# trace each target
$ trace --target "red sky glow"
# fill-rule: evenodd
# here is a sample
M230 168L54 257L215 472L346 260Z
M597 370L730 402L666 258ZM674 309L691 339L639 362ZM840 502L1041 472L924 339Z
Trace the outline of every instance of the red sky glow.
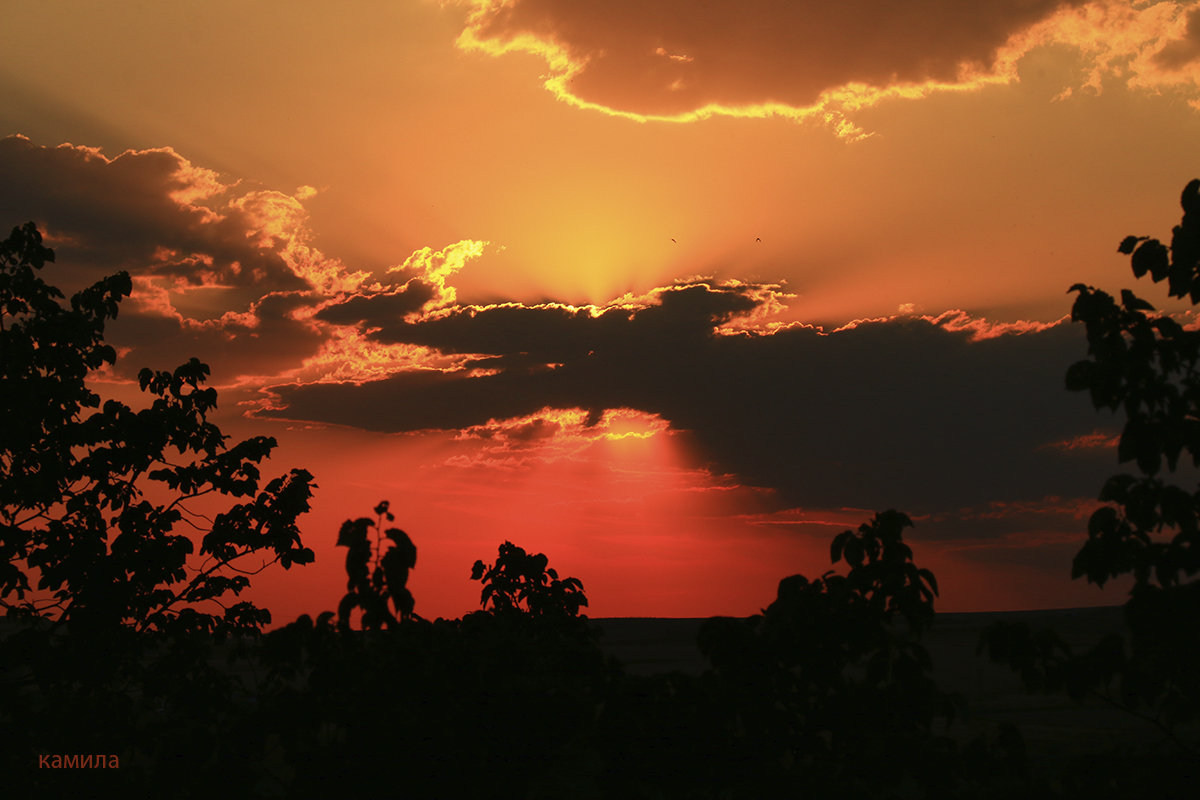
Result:
M1103 479L1118 470L1113 440L1119 422L1063 388L1065 369L1087 353L1083 333L1070 324L1068 286L1081 281L1113 292L1134 282L1116 245L1126 234L1165 236L1179 216L1178 191L1200 171L1200 2L864 0L834 4L789 0L614 0L602 4L517 0L109 3L9 3L0 48L0 223L36 221L58 256L46 279L71 291L119 269L131 272L136 290L107 334L122 357L96 384L132 398L139 367L170 368L195 355L210 365L221 399L217 421L232 436L273 435L280 444L264 473L306 467L320 486L302 527L316 564L257 575L254 592L281 622L335 608L345 585L336 529L386 498L420 553L410 584L421 616L461 616L479 605L469 567L509 539L585 583L591 617L747 615L769 604L781 577L828 570L828 540L889 507L910 514L916 561L937 573L942 611L999 610L1118 603L1122 586L1101 591L1068 577Z

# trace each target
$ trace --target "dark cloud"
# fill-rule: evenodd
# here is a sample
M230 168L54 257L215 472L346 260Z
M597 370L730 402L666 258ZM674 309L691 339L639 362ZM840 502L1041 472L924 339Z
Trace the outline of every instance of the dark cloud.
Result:
M1008 566L1057 573L1057 577L1064 578L1070 575L1070 565L1086 538L1086 524L1080 524L1072 531L1063 533L1060 540L1015 535L1010 538L990 541L979 540L968 546L953 548L953 554L962 560L992 567Z
M308 234L303 208L295 196L222 182L214 172L193 165L169 148L127 152L110 159L94 148L70 145L43 147L17 135L0 139L0 218L13 222L36 221L56 253L56 263L47 267L44 278L69 294L103 277L124 269L134 277L134 296L123 304L118 319L109 327L108 340L125 352L117 371L128 376L144 366L171 368L193 356L213 365L218 381L231 381L245 375L278 375L316 352L328 335L304 317L303 308L317 305L347 272L305 244Z
M1052 540L1073 536L1078 537L1086 528L1086 524L1091 515L1101 504L1094 498L1099 487L1092 487L1091 498L1069 498L1049 496L1033 500L1012 502L994 501L983 506L959 508L935 513L921 519L918 526L921 538L927 540L971 538L982 541L1001 541L1015 536L1036 537Z
M1070 564L1087 537L1086 533L1089 517L1101 504L1094 499L1080 498L1045 497L1039 500L1020 502L994 502L981 507L957 509L917 519L912 538L914 542L941 543L959 559L995 567L1003 565L1044 570L1050 568L1065 577L1070 573Z
M306 289L310 286L289 267L280 252L283 243L274 238L279 208L264 207L268 197L285 198L274 193L232 193L209 171L197 168L169 148L126 152L110 160L94 148L66 145L45 148L17 135L0 139L0 174L4 174L4 186L0 190L0 218L16 225L33 219L50 238L61 262L82 273L76 278L80 285L123 269L135 274L159 275L191 285L216 284L259 287L261 291Z
M507 304L428 318L415 325L405 325L398 316L388 320L376 316L367 324L381 326L368 337L383 344L409 343L432 347L448 354L492 353L500 358L498 363L540 365L566 363L585 357L603 358L612 353L640 352L647 358L665 358L689 342L707 339L714 325L755 308L756 302L744 289L698 285L673 287L657 292L658 305L638 310L622 307L594 309L549 304L531 307ZM344 317L355 315L336 306L321 312ZM375 298L361 298L365 305Z
M855 83L877 88L930 81L953 83L963 81L963 65L985 72L994 68L998 50L1013 36L1066 5L1083 4L1058 0L993 0L984 4L945 0L846 0L834 4L820 0L716 0L700 3L689 0L609 0L603 3L565 3L554 0L519 0L503 3L475 1L468 31L494 53L515 41L537 42L563 50L577 69L566 91L586 102L644 115L675 115L712 105L733 106L779 103L801 108L813 105L823 92Z
M131 350L118 364L125 374L132 374L141 368L170 369L193 356L210 365L216 383L231 382L240 376L272 376L314 354L328 336L310 323L293 315L312 304L312 298L306 293L272 293L254 302L248 312L227 314L212 320L199 321L176 316L122 309L118 319L110 325L107 340L116 347Z
M317 319L337 325L360 325L367 329L393 324L407 315L418 311L436 296L436 289L428 283L417 279L413 279L400 286L378 292L354 294L348 298L324 307L315 315Z
M1159 51L1154 58L1155 65L1170 71L1180 70L1200 59L1200 7L1188 12L1187 17L1185 35L1180 39L1170 42Z
M290 418L341 423L382 431L459 429L497 419L530 415L545 407L598 409L626 407L660 415L676 430L685 431L715 471L733 474L747 484L775 488L786 504L812 506L900 507L916 512L1019 499L1093 495L1114 465L1110 449L1065 450L1046 445L1090 434L1105 423L1082 396L1063 389L1065 368L1087 352L1082 332L1067 323L1028 333L975 340L968 330L949 330L926 319L903 318L867 323L829 334L798 325L768 334L714 332L714 325L753 308L755 287L692 284L660 291L661 304L642 308L611 308L596 315L564 307L456 309L443 316L410 323L397 321L373 334L381 340L425 345L445 352L486 354L494 374L412 372L365 384L276 387L284 408L273 413Z
M510 431L505 432L506 438L510 441L522 444L535 442L552 437L562 428L559 424L552 421L539 418L517 426Z

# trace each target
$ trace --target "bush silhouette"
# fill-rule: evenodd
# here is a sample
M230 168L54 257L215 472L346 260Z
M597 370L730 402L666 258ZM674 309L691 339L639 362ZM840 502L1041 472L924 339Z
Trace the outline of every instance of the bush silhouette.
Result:
M584 600L578 579L559 579L544 556L504 543L492 568L476 564L475 575L494 589L483 609L458 620L427 620L411 613L412 601L404 583L415 560L416 545L396 528L380 533L373 552L368 532L394 520L385 501L375 507L376 519L347 520L337 540L349 549L346 566L350 590L340 607L336 628L328 611L314 621L306 616L266 637L263 659L271 671L264 690L265 717L293 774L284 784L290 797L372 797L390 793L413 797L527 797L594 796L601 760L592 729L613 675L578 611ZM366 637L350 630L349 613L360 607ZM390 764L390 781L362 764ZM388 567L392 552L402 557Z
M798 574L781 580L775 601L761 613L746 620L712 619L702 627L698 643L727 691L728 713L738 724L726 723L748 741L772 778L766 785L851 790L907 782L928 788L953 779L945 769L929 769L927 761L950 745L933 731L935 719L953 720L959 703L939 690L930 675L932 661L919 640L933 620L937 583L932 573L916 566L901 531L912 524L906 515L892 510L878 513L872 521L835 537L831 544L832 562L845 561L849 568L843 576L830 570L814 581ZM865 775L859 766L865 760L876 766L877 774Z
M487 565L480 559L472 566L471 579L482 581L481 604L484 609L496 614L523 612L535 618L574 618L579 616L579 609L588 605L581 581L571 577L560 579L556 570L548 567L548 558L542 554L530 554L507 541L500 545L495 565Z

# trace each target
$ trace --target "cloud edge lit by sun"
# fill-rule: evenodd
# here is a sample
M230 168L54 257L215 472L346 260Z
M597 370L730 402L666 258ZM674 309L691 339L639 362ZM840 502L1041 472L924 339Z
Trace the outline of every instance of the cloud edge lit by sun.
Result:
M444 7L467 8L465 25L455 44L461 51L497 57L519 52L543 59L549 72L541 76L543 87L559 101L576 108L637 122L691 123L718 117L749 119L779 118L822 125L849 143L873 136L855 121L852 115L891 100L920 100L939 93L970 92L1019 83L1019 62L1038 48L1060 45L1072 48L1084 60L1083 72L1065 83L1056 99L1063 100L1078 92L1100 93L1108 82L1122 82L1129 88L1155 93L1181 91L1191 106L1200 111L1200 3L1135 3L1131 0L1098 0L1084 4L1060 3L1041 17L1013 28L1002 43L991 51L989 64L962 58L954 65L954 78L930 77L919 80L894 79L874 82L854 80L828 84L811 103L773 97L767 86L736 101L700 101L683 110L656 112L598 100L575 88L576 79L588 76L609 53L573 43L557 30L570 28L563 21L571 12L540 10L544 31L518 25L504 26L525 3L521 0L440 0ZM699 57L658 47L652 51L679 68L688 68ZM753 13L752 8L730 6L732 14ZM631 20L629 38L645 33ZM769 52L763 57L785 59L782 54ZM682 79L675 79L667 88L675 89Z

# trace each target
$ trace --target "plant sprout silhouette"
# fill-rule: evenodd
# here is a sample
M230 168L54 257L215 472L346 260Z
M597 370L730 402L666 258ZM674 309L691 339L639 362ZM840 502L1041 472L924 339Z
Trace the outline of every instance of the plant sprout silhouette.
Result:
M374 509L376 520L361 518L344 522L339 531L337 545L349 548L346 559L347 591L338 608L338 628L343 631L350 630L351 616L356 607L362 610L361 625L364 630L389 628L400 622L414 618L415 599L406 585L409 572L416 565L417 549L407 534L398 528L383 528L383 521L394 522L388 501L381 501ZM368 539L368 530L374 528L376 537L373 543Z

